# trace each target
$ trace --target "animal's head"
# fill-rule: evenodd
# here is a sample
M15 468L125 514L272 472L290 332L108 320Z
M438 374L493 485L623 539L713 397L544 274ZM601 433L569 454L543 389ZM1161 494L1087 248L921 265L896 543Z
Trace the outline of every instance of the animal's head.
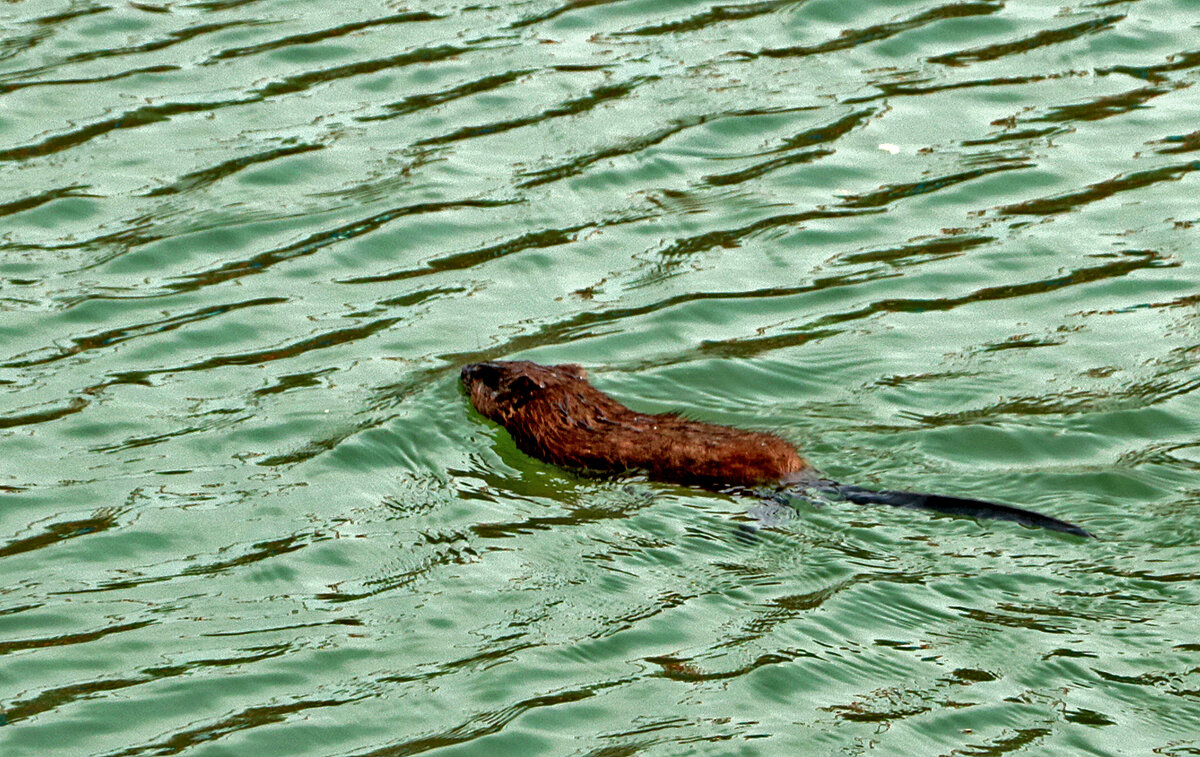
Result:
M461 380L472 403L482 415L502 424L527 405L545 396L549 392L586 382L586 373L579 365L569 364L546 366L527 361L496 361L466 365L461 370Z

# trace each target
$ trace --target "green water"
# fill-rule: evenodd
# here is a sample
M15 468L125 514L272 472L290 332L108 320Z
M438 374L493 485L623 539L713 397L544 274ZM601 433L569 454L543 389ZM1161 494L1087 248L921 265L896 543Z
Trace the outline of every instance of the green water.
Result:
M620 2L539 0L492 5L377 2L27 0L0 5L0 756L254 755L392 757L403 755L1195 755L1200 753L1200 202L1200 8L1191 0L1104 2ZM1095 542L1004 523L834 502L756 521L757 501L636 480L590 481L531 459L468 406L456 382L462 363L514 357L585 364L597 385L634 407L778 432L839 481L1004 500L1078 523L1100 536Z

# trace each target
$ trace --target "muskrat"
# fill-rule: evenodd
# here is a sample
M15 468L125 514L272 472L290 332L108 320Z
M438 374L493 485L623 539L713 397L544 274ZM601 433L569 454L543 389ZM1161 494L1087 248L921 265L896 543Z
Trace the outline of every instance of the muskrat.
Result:
M983 518L1009 520L1087 537L1092 534L1073 524L1021 508L986 501L900 491L874 491L825 479L783 437L688 419L675 413L647 414L631 410L589 384L585 370L575 363L548 366L526 361L499 361L465 365L460 378L476 410L505 428L522 451L538 459L577 471L610 473L641 472L653 480L727 490L774 488L800 492L808 489L835 495L857 504L887 504Z

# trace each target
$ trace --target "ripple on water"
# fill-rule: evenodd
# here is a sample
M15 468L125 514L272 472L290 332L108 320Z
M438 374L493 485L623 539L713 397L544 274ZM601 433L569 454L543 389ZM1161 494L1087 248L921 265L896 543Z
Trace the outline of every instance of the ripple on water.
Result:
M401 755L456 748L529 754L819 751L1189 753L1197 748L1197 550L1195 201L1197 154L1194 18L1169 3L1125 2L1052 9L1024 0L908 4L801 1L651 3L557 2L395 8L387 2L296 7L256 0L206 0L184 4L6 3L0 18L0 442L0 738L0 754L133 755L220 750L258 754ZM1102 538L1086 542L1014 525L839 503L777 503L629 480L591 480L532 460L469 408L455 381L462 363L514 357L585 364L598 385L637 408L780 432L839 481L1003 500L1082 523Z

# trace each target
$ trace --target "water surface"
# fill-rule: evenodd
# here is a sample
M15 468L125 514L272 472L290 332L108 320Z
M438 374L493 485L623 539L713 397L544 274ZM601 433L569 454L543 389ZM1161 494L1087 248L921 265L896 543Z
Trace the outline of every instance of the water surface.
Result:
M1200 13L1186 0L1094 2L574 2L455 3L29 0L0 7L0 598L0 753L6 756L560 754L1196 754L1200 749L1200 443L1198 291ZM462 363L506 357L585 364L597 385L636 408L777 431L830 475L846 482L1000 499L1079 523L1102 537L1093 541L1001 523L836 503L756 520L756 501L632 480L592 481L532 460L468 407L455 381Z

